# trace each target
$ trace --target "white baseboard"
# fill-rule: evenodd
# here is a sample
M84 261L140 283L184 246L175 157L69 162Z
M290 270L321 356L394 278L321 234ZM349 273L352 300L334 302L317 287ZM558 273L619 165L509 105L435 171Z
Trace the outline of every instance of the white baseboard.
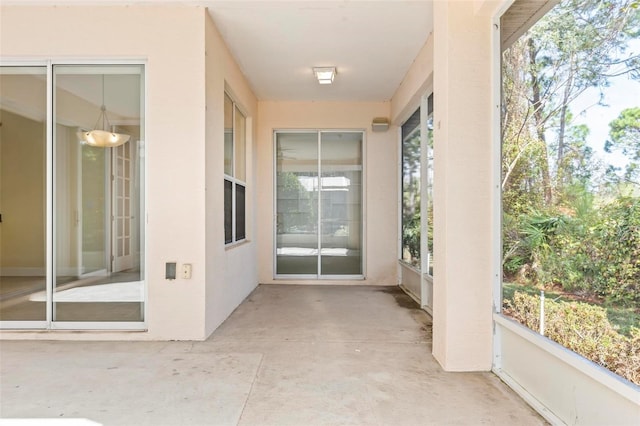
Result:
M7 267L3 268L0 268L0 276L45 276L46 271L45 267Z

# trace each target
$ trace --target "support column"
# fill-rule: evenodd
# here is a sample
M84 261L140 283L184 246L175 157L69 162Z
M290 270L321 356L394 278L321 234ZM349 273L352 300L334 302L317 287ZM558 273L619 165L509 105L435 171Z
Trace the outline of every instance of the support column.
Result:
M435 252L434 277L433 355L446 371L482 371L491 369L492 353L492 293L494 261L494 208L492 144L492 22L490 17L477 15L474 1L434 1L434 141L435 145L434 184L434 234Z

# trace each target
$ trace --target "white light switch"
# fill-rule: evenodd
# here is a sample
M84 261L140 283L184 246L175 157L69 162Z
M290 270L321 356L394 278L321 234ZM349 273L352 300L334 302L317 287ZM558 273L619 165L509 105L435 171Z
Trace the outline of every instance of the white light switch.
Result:
M184 279L191 279L192 271L192 265L190 264L184 264L182 265L181 274L181 278Z

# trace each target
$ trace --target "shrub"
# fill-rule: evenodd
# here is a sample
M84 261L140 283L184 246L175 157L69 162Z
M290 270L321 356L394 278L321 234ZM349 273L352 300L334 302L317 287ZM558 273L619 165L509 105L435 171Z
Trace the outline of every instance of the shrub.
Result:
M556 342L640 386L640 329L633 327L629 337L619 334L608 320L606 312L603 308L585 303L556 301L545 299L545 336ZM539 330L540 298L516 291L512 300L505 300L503 312L524 325L534 330Z
M587 214L570 212L571 215L534 212L520 216L517 221L510 217L505 218L504 236L505 248L503 265L505 274L525 284L547 287L561 285L564 291L597 296L608 303L637 309L640 304L640 197L620 197Z

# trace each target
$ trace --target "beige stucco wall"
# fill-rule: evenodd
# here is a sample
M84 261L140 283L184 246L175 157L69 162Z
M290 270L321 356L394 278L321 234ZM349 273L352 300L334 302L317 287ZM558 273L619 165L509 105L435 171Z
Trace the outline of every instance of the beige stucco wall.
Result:
M420 105L422 96L427 95L433 92L433 78L434 38L432 32L416 57L393 96L391 100L391 118L394 123L399 126L411 116Z
M257 263L255 221L256 213L255 192L260 189L256 187L254 160L255 142L255 126L258 109L255 95L223 41L208 13L205 18L206 56L206 204L206 334L212 333L257 285ZM224 100L225 82L227 92L241 109L247 118L246 169L246 199L247 241L235 246L225 248L224 243L223 201L224 153Z
M46 338L72 338L175 339L201 339L206 337L205 316L205 235L202 231L205 226L205 61L204 51L205 41L204 9L200 7L168 7L120 6L90 7L2 6L0 18L0 52L3 58L101 60L134 59L146 62L147 78L146 154L147 176L147 231L148 333L111 333L99 334L43 333L34 336ZM167 260L193 264L192 280L164 280L164 264ZM117 28L118 31L95 31L95 22L100 22L100 28Z
M397 127L392 125L387 132L371 132L371 124L373 117L390 117L390 102L367 103L363 102L259 102L258 111L257 179L259 187L256 200L261 212L257 215L258 243L258 275L260 283L306 283L300 280L274 280L273 261L274 204L273 171L274 153L273 131L277 129L349 129L366 131L364 164L365 172L365 257L365 280L353 281L320 280L307 282L315 284L351 284L396 285L397 245L398 226L397 217L398 184L397 165L398 158Z
M492 300L494 275L495 238L499 233L494 220L495 193L492 188L494 176L493 163L494 114L500 111L493 111L492 50L492 17L475 14L474 1L434 2L434 155L435 159L434 200L434 323L433 354L447 371L490 370L492 363Z
M433 309L434 331L433 354L445 369L451 371L490 370L492 361L492 302L498 229L499 223L496 219L497 192L493 190L495 145L495 118L492 104L493 82L492 17L503 2L477 0L450 2L434 2L434 30L413 63L391 101L392 119L399 125L419 106L420 97L432 90L434 95L434 258Z

